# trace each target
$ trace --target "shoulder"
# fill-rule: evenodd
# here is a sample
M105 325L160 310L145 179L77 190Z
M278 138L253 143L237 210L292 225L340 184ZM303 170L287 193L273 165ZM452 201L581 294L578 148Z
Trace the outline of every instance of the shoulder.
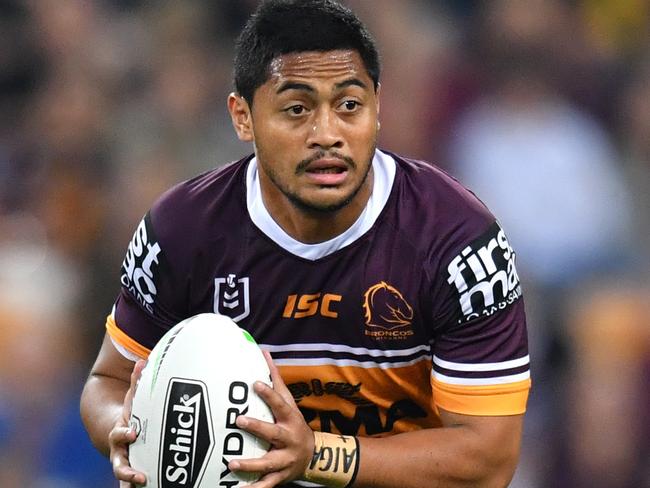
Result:
M150 213L152 223L158 235L168 235L195 230L211 221L216 212L223 219L241 219L240 213L233 210L238 207L245 210L245 173L250 156L240 160L206 172L179 183L161 195L151 208Z
M208 171L176 185L163 194L152 206L147 216L150 227L149 231L159 245L167 261L173 265L174 269L183 270L190 266L195 256L202 254L202 249L208 248L221 237L239 229L247 214L245 173L250 156L238 161L216 169Z
M411 159L388 153L395 159L397 167L395 182L394 195L401 230L411 234L425 246L438 252L444 248L457 247L486 231L496 220L494 216L481 200L477 198L475 194L442 169L429 162Z

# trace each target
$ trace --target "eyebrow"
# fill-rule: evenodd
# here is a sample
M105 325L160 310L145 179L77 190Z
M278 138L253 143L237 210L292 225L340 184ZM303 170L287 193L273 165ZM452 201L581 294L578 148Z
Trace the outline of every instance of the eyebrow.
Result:
M276 92L277 95L285 91L292 90L298 90L310 92L315 92L314 88L309 85L302 83L288 81L284 83L280 86Z
M312 93L316 90L311 86L307 84L298 82L288 81L284 83L277 89L276 94L279 94L285 91L292 90L299 90L308 92ZM337 83L334 88L336 90L340 90L349 86L358 86L366 90L367 86L363 81L356 78L352 78L347 80Z
M367 86L364 82L357 78L352 78L336 84L335 87L338 90L345 88L349 86L357 86L362 88L366 90Z

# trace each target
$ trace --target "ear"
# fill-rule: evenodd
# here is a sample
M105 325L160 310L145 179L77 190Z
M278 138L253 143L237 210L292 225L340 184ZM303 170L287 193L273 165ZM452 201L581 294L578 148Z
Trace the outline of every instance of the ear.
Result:
M380 110L380 101L381 85L379 82L377 85L377 88L375 92L376 104L376 111L379 116Z
M233 125L239 139L246 142L251 142L254 140L254 136L251 111L249 105L245 99L239 95L233 92L228 97L227 103L229 112L230 113Z

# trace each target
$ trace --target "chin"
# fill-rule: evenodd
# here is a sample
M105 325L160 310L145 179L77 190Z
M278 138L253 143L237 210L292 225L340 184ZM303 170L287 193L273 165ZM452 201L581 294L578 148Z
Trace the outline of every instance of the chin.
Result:
M302 198L294 195L290 197L291 202L299 209L313 213L326 214L334 213L349 205L356 192L353 194L343 195L339 197L325 198L311 198L313 199Z

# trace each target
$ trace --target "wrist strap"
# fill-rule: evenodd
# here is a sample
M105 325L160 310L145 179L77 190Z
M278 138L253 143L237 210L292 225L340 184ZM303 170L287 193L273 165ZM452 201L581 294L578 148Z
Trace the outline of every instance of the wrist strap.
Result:
M315 442L313 456L303 476L303 480L322 484L331 488L345 488L352 484L357 475L359 460L359 444L356 437L319 432L314 432L314 438Z

